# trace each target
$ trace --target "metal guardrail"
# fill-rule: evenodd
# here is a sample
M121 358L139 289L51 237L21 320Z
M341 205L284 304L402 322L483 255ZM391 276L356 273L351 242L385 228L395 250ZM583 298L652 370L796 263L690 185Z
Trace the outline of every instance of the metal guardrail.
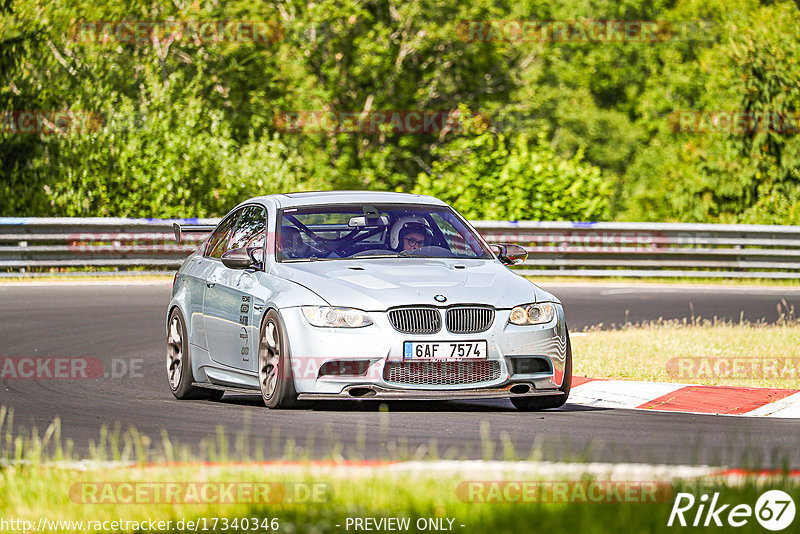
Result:
M0 218L0 270L18 270L54 268L118 268L145 267L167 269L176 269L188 255L195 251L206 235L187 235L180 245L176 242L172 227L173 222L192 224L216 224L218 219L169 219L87 218Z
M474 225L489 242L511 242L524 246L529 253L528 259L520 270L526 274L541 276L561 275L571 276L673 277L730 278L800 278L800 226L658 223L633 223L515 222L473 221Z
M800 278L800 226L644 223L503 222L495 221L476 221L472 223L488 241L520 244L528 250L530 256L518 272L538 276L704 277L753 278ZM172 229L172 223L216 224L218 219L30 218L0 218L0 271L18 271L75 268L138 268L175 269L204 240L205 235L187 235L184 243L177 244Z

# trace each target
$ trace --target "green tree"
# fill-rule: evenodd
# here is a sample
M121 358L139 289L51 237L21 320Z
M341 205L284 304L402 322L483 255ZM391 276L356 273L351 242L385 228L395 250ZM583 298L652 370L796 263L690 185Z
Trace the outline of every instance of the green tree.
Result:
M502 134L485 133L472 137L464 137L449 144L441 150L429 173L420 174L414 193L434 195L450 203L467 218L491 220L608 220L610 213L611 186L603 179L599 168L583 162L581 150L568 161L557 155L543 135L531 141L523 134L511 140Z

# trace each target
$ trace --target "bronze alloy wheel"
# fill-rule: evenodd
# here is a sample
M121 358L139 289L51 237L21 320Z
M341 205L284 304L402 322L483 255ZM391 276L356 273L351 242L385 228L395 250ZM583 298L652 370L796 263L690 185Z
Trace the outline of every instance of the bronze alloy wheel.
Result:
M190 352L186 327L183 316L179 309L175 308L170 314L167 327L166 369L168 382L173 395L179 399L203 399L218 400L222 398L224 391L220 390L201 388L191 385L194 381L191 366Z
M167 350L167 373L170 386L174 393L181 385L181 377L183 370L183 357L184 353L183 348L184 330L182 318L177 310L171 315L168 327Z
M258 357L258 376L261 393L266 406L270 408L284 408L297 406L297 395L291 370L290 356L288 340L281 318L276 310L270 310L265 316L261 329Z

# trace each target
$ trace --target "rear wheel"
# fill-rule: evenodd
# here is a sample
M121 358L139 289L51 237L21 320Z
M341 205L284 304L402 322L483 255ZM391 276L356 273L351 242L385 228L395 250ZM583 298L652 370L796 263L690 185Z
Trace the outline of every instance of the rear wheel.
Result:
M285 328L277 311L271 309L266 315L261 327L258 357L258 375L262 398L266 406L273 409L294 407L298 405L297 396L292 373L288 339Z
M537 411L556 408L563 406L567 401L571 387L572 377L572 357L570 337L567 330L566 335L567 345L563 379L562 384L558 389L564 394L562 395L523 397L510 398L513 405L520 411Z
M179 399L199 399L220 400L225 391L201 388L192 385L193 380L187 331L182 313L177 307L170 313L167 329L167 345L166 358L167 378L173 395Z

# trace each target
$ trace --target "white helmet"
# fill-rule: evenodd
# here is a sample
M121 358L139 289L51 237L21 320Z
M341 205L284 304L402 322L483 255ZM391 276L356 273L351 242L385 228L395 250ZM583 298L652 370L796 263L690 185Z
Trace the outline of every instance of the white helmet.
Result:
M425 230L426 237L432 236L427 222L424 218L414 215L408 215L400 218L395 222L390 232L389 239L390 237L390 247L393 249L398 249L400 242L400 233L402 229L408 225L414 224L417 225L421 225Z

